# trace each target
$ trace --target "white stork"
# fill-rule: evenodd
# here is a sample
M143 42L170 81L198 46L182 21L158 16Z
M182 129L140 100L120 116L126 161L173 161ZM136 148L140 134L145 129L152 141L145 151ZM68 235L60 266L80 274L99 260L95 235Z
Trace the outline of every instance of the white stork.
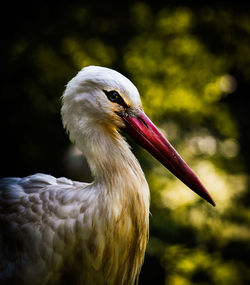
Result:
M63 96L62 117L63 123L71 138L87 159L94 179L91 184L76 182L63 178L57 178L43 174L37 174L22 178L3 178L0 184L0 284L38 285L45 284L105 284L111 285L134 284L137 280L143 261L148 237L149 215L149 189L141 167L124 139L118 131L123 127L138 143L146 149L174 174L194 191L213 205L213 200L194 174L170 144L148 118L143 111L138 91L131 81L116 71L104 67L90 66L82 69L68 84Z

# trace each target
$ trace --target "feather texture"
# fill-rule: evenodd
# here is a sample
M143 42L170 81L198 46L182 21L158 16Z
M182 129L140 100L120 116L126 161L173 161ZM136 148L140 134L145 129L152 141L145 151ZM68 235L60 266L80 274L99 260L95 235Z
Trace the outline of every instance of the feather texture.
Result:
M97 67L90 67L82 71L68 84L63 97L62 117L64 125L69 132L71 138L86 157L95 180L91 184L76 182L63 178L57 178L43 174L37 174L22 178L5 178L0 181L0 284L23 284L27 285L52 284L106 284L110 285L125 284L135 284L143 261L148 235L149 195L148 186L140 166L137 160L132 153L128 145L118 131L123 124L122 120L116 115L117 111L122 112L121 107L108 102L106 95L101 93L102 88L118 90L132 110L136 113L141 107L138 91L130 81L118 73L114 71Z

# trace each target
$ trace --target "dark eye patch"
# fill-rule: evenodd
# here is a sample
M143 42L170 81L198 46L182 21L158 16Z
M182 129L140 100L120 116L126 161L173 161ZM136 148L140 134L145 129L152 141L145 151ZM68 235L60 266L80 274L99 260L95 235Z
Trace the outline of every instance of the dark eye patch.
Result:
M109 91L103 90L103 91L106 95L109 100L114 103L116 103L126 108L128 108L127 104L125 103L123 99L117 91L113 90Z

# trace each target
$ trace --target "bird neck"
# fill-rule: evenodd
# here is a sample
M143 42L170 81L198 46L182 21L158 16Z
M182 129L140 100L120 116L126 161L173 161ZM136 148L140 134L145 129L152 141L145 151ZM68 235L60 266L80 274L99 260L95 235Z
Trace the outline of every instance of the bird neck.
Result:
M83 153L87 160L95 180L95 183L105 185L107 190L119 185L120 189L123 184L131 184L131 181L136 181L136 183L142 186L147 184L142 170L138 161L135 157L126 141L116 129L102 126L98 127L98 126L93 127L89 126L91 133L86 130L77 137L76 143L78 147Z
M121 281L113 281L109 284L123 284L124 278L134 281L138 275L143 259L148 237L149 219L149 188L139 163L131 151L129 146L120 134L114 129L92 127L88 126L92 131L87 136L87 128L84 136L78 139L78 146L82 151L88 162L95 180L91 187L92 191L97 191L94 202L97 206L94 211L94 215L98 217L100 224L104 225L102 238L106 236L105 251L106 255L104 260L110 260L110 265L106 263L107 269L103 272L116 272L116 279ZM111 265L118 260L123 267L122 274L116 267ZM124 284L131 284L135 282L124 282ZM95 245L99 246L100 242Z

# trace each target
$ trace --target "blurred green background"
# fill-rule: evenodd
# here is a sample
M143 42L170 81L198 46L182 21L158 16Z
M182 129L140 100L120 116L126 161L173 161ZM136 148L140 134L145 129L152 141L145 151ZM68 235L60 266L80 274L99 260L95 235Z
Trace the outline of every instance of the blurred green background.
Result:
M55 2L36 1L24 3L10 3L2 9L1 26L2 57L1 64L1 166L1 176L24 176L39 172L82 180L91 180L85 161L70 143L61 125L60 112L60 97L66 84L82 67L92 64L106 66L116 69L130 78L140 91L145 111L166 135L178 151L199 176L217 203L215 209L188 189L147 153L132 143L134 151L141 163L151 189L150 238L139 284L166 284L177 285L200 284L250 284L250 197L249 180L250 158L250 105L249 101L250 73L250 10L246 1L202 1L128 2L124 3L88 0L80 2Z

